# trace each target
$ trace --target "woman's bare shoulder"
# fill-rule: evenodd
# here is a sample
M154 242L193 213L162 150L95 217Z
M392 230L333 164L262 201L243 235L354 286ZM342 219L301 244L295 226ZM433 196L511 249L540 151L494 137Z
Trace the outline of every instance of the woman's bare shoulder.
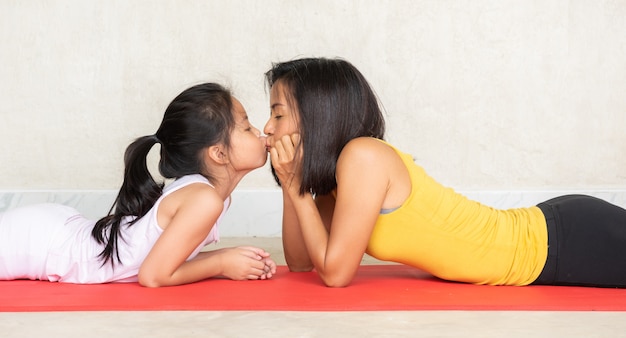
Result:
M351 161L358 160L358 161L371 162L375 163L390 157L391 156L397 156L395 150L385 142L381 142L381 140L370 137L359 137L348 142L342 151L339 158L341 162L342 157Z

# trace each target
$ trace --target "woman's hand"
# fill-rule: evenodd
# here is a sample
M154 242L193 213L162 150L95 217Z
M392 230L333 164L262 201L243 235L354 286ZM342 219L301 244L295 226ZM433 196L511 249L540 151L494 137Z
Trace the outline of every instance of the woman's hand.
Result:
M300 135L296 133L289 135L285 135L278 139L270 150L270 157L272 165L279 180L283 188L293 188L299 190L300 186L300 175L302 156L302 146L300 142Z
M270 279L276 272L276 263L270 258L270 254L264 250L256 247L243 246L243 247L226 248L218 250L221 259L222 271L222 276L235 280L243 280Z

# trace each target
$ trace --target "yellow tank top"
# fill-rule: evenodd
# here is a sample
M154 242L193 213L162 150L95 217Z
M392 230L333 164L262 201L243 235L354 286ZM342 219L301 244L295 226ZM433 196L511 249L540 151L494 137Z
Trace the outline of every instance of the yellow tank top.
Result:
M412 185L410 196L398 209L386 214L380 214L368 244L366 252L377 259L397 262L413 266L445 280L494 285L526 285L532 283L540 274L547 258L547 228L544 215L538 207L499 210L468 199L449 188L444 187L427 175L423 169L415 164L411 156L403 153L394 148L401 157L409 172Z

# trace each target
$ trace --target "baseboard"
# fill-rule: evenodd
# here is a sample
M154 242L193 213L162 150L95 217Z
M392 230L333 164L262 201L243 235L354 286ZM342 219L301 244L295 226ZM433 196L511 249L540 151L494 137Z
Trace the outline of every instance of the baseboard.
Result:
M233 203L220 228L221 237L280 237L281 231L282 193L277 189L236 189L233 194ZM0 190L0 212L16 207L45 202L65 204L74 207L89 218L96 219L107 213L118 191L91 191L53 190L31 191L16 191ZM530 206L553 197L568 194L585 194L598 197L620 206L626 209L626 189L604 190L562 190L546 191L529 190L511 191L458 191L467 197L497 208L508 208Z

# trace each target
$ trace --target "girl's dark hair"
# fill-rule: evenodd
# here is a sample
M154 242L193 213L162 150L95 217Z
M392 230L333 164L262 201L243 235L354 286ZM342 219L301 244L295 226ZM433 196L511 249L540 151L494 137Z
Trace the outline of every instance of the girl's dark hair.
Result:
M310 192L314 194L326 195L336 188L335 170L338 158L345 145L352 139L365 136L384 139L385 127L384 118L376 96L364 76L350 63L341 59L305 58L275 64L265 75L269 87L280 81L293 108L297 109L303 153L302 173L300 193Z
M221 143L228 147L230 143L230 135L235 123L232 111L231 92L218 84L205 83L187 89L177 96L166 109L162 122L155 134L138 138L127 147L124 158L125 167L123 183L108 215L97 221L91 233L94 239L105 247L98 257L103 260L103 265L109 262L114 265L116 261L121 263L118 250L118 242L121 238L122 221L127 217L133 218L126 226L131 226L148 212L162 194L163 183L157 183L148 170L146 158L152 147L157 143L161 144L159 167L159 172L164 178L173 179L192 174L200 174L211 180L211 174L204 165L203 150L210 146Z

